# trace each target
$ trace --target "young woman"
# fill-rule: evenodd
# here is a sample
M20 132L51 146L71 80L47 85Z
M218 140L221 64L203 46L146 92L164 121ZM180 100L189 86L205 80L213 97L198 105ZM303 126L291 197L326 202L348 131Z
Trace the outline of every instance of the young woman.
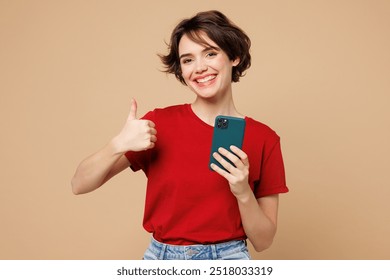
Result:
M160 56L168 73L173 73L179 81L190 88L195 93L195 100L190 104L177 105L151 111L139 120L136 115L138 105L133 98L129 115L123 129L105 147L81 162L72 180L73 193L78 194L90 192L98 188L115 175L129 167L134 171L143 170L148 179L143 226L152 236L150 245L145 252L144 259L250 259L246 244L247 237L258 252L271 246L277 228L278 194L287 192L282 154L278 135L267 126L240 113L234 105L232 93L232 82L236 82L250 66L250 40L244 32L219 11L206 11L180 22L172 32L168 55ZM245 134L242 149L231 145L230 150L220 148L213 156L225 169L209 163L213 126L217 115L233 116L244 119L246 123Z

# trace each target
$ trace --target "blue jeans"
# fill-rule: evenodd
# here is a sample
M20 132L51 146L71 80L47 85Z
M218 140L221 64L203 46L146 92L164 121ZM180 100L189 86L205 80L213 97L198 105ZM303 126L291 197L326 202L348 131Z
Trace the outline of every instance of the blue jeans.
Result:
M228 242L204 245L172 245L159 242L153 238L152 238L149 246L145 252L143 259L146 260L249 260L250 256L246 244L246 240L237 240Z

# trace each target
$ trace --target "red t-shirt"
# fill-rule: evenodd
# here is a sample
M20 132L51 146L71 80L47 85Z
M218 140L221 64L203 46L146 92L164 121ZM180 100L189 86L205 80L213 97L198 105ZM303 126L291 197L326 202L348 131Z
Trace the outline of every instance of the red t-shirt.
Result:
M216 243L247 238L243 228L236 199L230 190L227 180L215 172L209 169L209 161L213 131L213 127L205 123L194 114L190 104L184 104L161 109L156 109L146 114L143 118L153 121L156 125L157 133L157 140L155 148L141 152L127 152L126 155L134 172L142 169L148 178L143 225L146 230L152 233L155 239L164 243L180 245ZM267 126L246 116L246 124L244 140L242 149L248 156L250 164L249 179L250 186L254 192L256 198L269 195L288 192L285 180L284 168L278 135Z

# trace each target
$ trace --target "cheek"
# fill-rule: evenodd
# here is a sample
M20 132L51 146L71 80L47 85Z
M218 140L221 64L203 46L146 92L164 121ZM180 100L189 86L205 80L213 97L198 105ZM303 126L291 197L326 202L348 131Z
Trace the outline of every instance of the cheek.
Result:
M229 62L223 59L224 58L218 58L220 59L216 59L211 62L210 62L209 66L214 69L220 72L228 71L227 70L228 67L229 69Z
M187 80L190 78L191 72L188 67L181 67L181 74L184 79Z

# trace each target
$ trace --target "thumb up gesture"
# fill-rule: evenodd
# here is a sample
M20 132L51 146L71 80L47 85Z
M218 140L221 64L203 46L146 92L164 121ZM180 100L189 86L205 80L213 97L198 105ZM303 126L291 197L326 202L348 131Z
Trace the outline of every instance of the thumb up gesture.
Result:
M134 98L131 101L130 111L125 124L121 131L115 138L118 153L125 153L128 151L139 151L151 149L155 146L155 142L157 141L155 125L152 121L147 120L143 120L137 119L137 103Z

